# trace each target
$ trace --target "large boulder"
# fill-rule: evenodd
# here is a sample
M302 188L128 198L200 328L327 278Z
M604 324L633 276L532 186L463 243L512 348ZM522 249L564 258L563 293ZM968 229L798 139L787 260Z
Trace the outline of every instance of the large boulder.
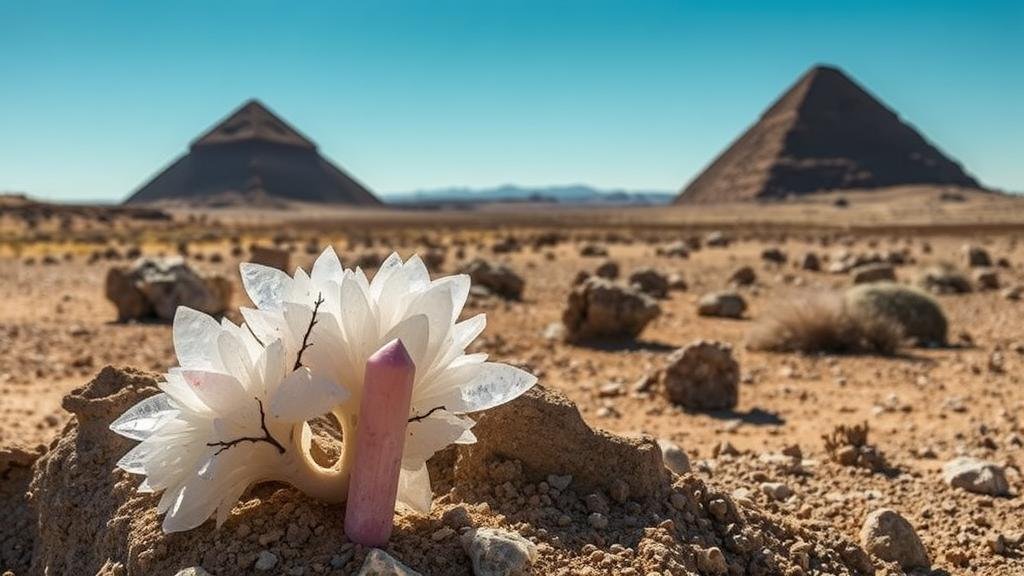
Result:
M869 323L876 320L891 321L899 324L905 337L916 340L919 344L943 346L947 343L948 322L942 309L936 300L921 290L889 282L881 282L855 286L846 292L844 299L845 310L853 317Z
M570 341L580 341L609 338L636 338L646 326L660 314L660 308L656 301L649 296L635 289L600 278L589 278L573 289L569 296L562 318L565 329L565 337Z
M204 274L192 268L180 257L165 258L141 258L128 267L112 267L108 272L105 284L105 296L118 308L118 321L156 319L168 321L173 319L176 309L180 306L186 306L212 315L221 314L229 308L233 284L225 276L218 274Z
M725 410L734 408L738 403L740 372L739 365L733 358L731 347L724 343L705 341L697 341L675 352L669 359L668 365L660 372L660 382L665 395L670 402L691 410Z
M517 300L521 298L525 283L523 278L507 266L490 262L481 258L477 258L469 262L462 268L461 272L469 275L475 285L482 286L492 293L502 298L510 300Z

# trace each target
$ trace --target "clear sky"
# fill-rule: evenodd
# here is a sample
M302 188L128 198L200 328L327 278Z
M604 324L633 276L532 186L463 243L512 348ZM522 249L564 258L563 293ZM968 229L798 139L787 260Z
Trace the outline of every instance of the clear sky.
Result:
M257 97L319 143L322 151L376 191L383 193L435 187L585 183L600 187L674 190L683 186L807 68L820 61L841 66L987 185L1024 191L1024 1L963 1L756 2L459 0L334 2L196 1L65 2L0 0L0 190L16 190L51 199L120 200L187 148L187 142L249 97Z

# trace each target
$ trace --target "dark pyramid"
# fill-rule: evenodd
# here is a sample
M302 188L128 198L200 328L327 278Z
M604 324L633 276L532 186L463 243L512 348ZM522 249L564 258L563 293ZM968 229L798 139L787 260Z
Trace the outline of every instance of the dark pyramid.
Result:
M944 155L889 109L837 68L818 66L809 70L763 114L760 119L681 191L676 203L704 203L775 199L827 190L869 188L909 184L955 185L978 188L978 182L964 172L961 166Z
M358 205L377 205L381 202L365 187L319 154L314 143L256 100L250 100L191 143L189 152L178 159L131 195L125 203L133 203L175 199L204 200L235 198L245 201L269 198L313 202Z

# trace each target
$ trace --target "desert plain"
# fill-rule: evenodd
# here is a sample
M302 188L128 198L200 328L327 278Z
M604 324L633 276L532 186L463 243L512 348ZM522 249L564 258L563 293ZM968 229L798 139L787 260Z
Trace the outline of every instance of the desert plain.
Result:
M323 248L333 245L346 266L360 265L369 271L391 252L426 255L433 275L455 274L476 258L508 268L524 282L518 299L475 289L463 315L487 313L488 328L471 349L534 372L541 386L573 401L587 425L629 438L648 436L683 452L689 464L672 473L659 504L620 494L557 486L557 478L538 482L515 454L483 470L480 488L458 473L435 486L435 508L429 517L401 517L391 554L422 574L471 574L458 539L469 527L494 527L523 535L539 551L532 570L539 574L945 574L1024 575L1024 263L1024 198L944 187L904 187L759 204L601 208L507 205L442 211L411 208L332 209L295 205L279 210L175 206L147 209L54 206L10 197L0 202L0 569L16 574L145 574L202 566L209 573L349 574L358 571L368 551L346 543L329 507L309 502L282 485L255 488L221 528L205 525L186 537L163 539L152 511L121 555L77 550L83 539L114 528L101 503L56 504L53 480L40 479L42 458L76 423L69 400L108 365L158 375L176 364L168 322L121 322L104 289L108 271L140 257L181 255L191 267L228 278L232 286L228 318L241 322L237 307L250 305L237 275L252 246L274 246L289 253L291 266L308 268ZM912 285L927 268L946 262L969 283L969 292L933 294L948 320L948 340L942 346L902 344L890 353L767 351L750 346L751 333L777 310L816 295L842 293L854 284L855 267L835 264L856 260L890 265L897 283ZM566 342L558 326L580 272L593 273L606 262L615 262L622 285L638 270L652 269L670 281L667 294L654 299L661 312L635 337ZM704 410L679 406L666 396L661 375L677 350L701 341L722 343L739 367L737 401L732 408ZM923 546L927 561L907 566L872 548L863 532L870 513L891 508L907 521ZM962 456L998 466L1009 489L990 495L950 484L943 467ZM844 460L825 438L865 424L872 462ZM735 291L748 305L739 319L698 314L700 297L719 290ZM89 468L106 476L124 500L138 480L113 469ZM766 535L760 547L735 536L734 525ZM608 482L635 483L622 466L607 465ZM555 425L536 436L538 452L557 443ZM969 247L985 251L991 261L982 267L968 259ZM736 283L734 273L748 265L755 279ZM82 534L53 536L57 521ZM817 271L804 264L809 253L820 261Z

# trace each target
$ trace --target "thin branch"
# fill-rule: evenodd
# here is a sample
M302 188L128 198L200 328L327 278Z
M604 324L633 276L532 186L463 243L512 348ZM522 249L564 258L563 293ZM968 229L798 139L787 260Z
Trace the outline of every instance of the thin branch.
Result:
M214 456L218 455L226 450L244 442L251 442L255 443L262 442L266 442L274 446L282 455L286 451L285 447L278 442L270 433L266 425L266 419L262 401L258 398L255 399L259 407L261 426L264 435L260 437L243 437L227 442L223 441L208 443L205 445L219 448L214 454Z
M265 347L263 343L255 333L251 327L248 323L245 323L246 328L248 329L250 333L259 345L261 347Z
M309 340L313 328L317 323L317 315L319 307L324 303L322 293L318 293L317 299L314 304L314 307L310 322L303 337L302 344L297 354L296 361L293 368L293 371L301 367L302 367L301 358L306 349L307 349L313 345Z
M432 408L425 414L409 418L408 422L418 422L423 420L429 417L437 411L446 410L445 406L438 406L433 408Z

